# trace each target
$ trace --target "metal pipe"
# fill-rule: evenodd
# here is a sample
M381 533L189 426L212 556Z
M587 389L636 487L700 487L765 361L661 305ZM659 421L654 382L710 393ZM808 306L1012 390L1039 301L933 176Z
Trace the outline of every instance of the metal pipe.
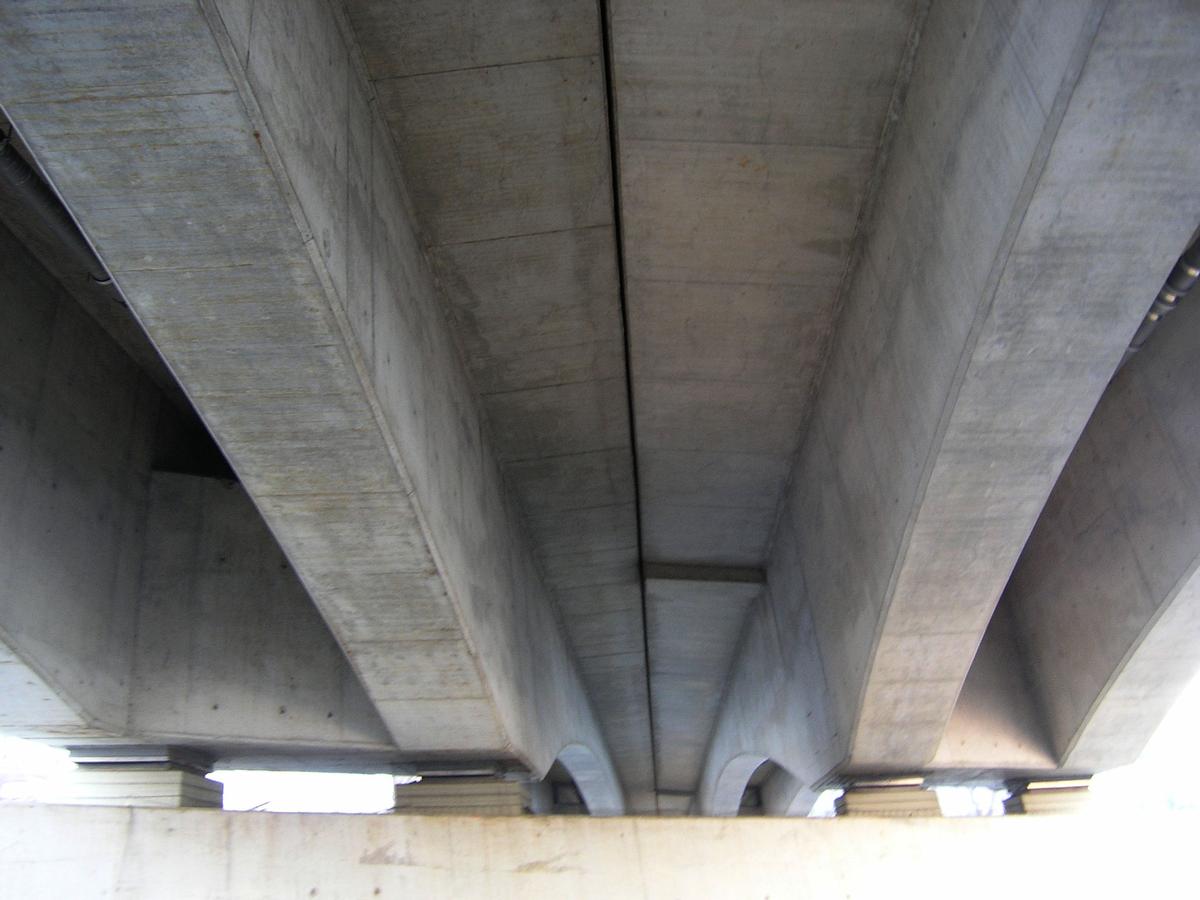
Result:
M1200 237L1196 237L1180 257L1151 306L1145 318L1135 334L1122 360L1122 365L1139 351L1163 317L1173 311L1182 297L1189 293L1200 278Z
M94 282L101 285L112 284L111 276L84 238L57 195L16 149L9 134L0 138L0 190L17 198L36 210L48 228L72 254Z

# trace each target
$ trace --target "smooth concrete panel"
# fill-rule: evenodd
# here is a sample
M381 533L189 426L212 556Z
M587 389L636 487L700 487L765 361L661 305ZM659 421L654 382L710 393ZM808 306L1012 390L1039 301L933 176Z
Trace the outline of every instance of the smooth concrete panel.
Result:
M600 227L439 247L433 252L442 288L451 309L477 387L486 394L624 376L624 356L612 229Z
M791 459L785 454L720 453L708 450L646 450L638 455L643 484L642 495L646 504L675 501L683 505L740 508L774 508L780 485L786 476Z
M616 583L560 590L557 595L559 607L565 616L580 616L630 610L638 611L640 620L641 588L637 583L629 584Z
M592 551L564 554L549 558L543 562L543 570L548 584L556 590L597 586L638 584L639 561L636 546L611 550Z
M733 454L783 455L793 448L801 427L810 396L809 385L782 383L767 391L761 384L737 382L712 383L701 381L670 380L653 382L642 379L637 388L638 449L659 450L712 451Z
M552 457L620 449L629 446L629 424L624 376L602 380L585 381L490 395L483 400L495 438L499 458L506 464Z
M421 0L399 4L386 0L350 0L346 5L373 80L525 62L598 55L600 32L596 6L587 0L523 0L498 4L483 0Z
M913 0L868 0L849 7L835 1L794 4L783 0L723 0L699 5L678 0L658 0L648 3L623 0L612 4L622 133L626 139L781 144L875 149L918 3Z
M564 614L564 622L575 644L584 648L588 658L624 654L635 654L642 651L642 634L639 596L637 605L611 611L590 613ZM580 658L584 658L584 653L579 653Z
M874 154L873 149L839 149L767 144L621 140L621 172L628 277L638 280L797 285L825 284L842 273Z
M567 509L581 509L612 504L631 503L634 499L631 454L627 447L511 462L504 465L505 478L522 499L524 508L529 515Z
M833 308L839 281L839 273L830 275L827 283L800 287L776 285L633 281L629 287L630 315L639 325L631 335L631 364L636 384L642 381L683 380L810 384L815 377L833 324Z
M610 174L607 156L605 103L600 59L585 57L376 81L380 107L400 147L416 210L434 245L608 224L612 222Z
M777 514L773 508L742 508L681 506L662 503L647 505L643 518L643 542L647 560L714 566L755 566L766 554L767 542Z
M654 714L658 790L694 792L703 762L704 755L748 607L763 586L758 582L712 582L649 578L646 582L651 694Z
M600 551L636 547L637 541L636 507L631 503L549 512L527 518L530 533L543 558L589 550Z

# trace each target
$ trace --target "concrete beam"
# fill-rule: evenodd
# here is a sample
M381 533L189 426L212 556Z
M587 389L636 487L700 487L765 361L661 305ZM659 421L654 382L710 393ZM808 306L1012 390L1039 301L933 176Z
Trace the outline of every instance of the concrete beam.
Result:
M534 771L546 771L564 745L590 746L606 783L605 811L622 807L605 748L501 480L469 381L449 331L416 233L386 128L376 114L340 7L320 1L248 2L145 2L132 4L32 3L0 10L0 38L12 63L0 76L5 105L218 440L353 664L388 728L404 752L517 757Z
M1133 763L1180 692L1200 669L1200 391L1195 355L1200 342L1200 292L1193 291L1139 352L1115 376L1066 465L1001 601L1015 618L1040 707L1044 712L1054 754L1067 769L1090 772Z
M639 546L608 141L608 114L598 5L592 0L513 0L499 5L476 0L424 0L403 3L351 0L345 4L413 196L413 205L504 472L525 520L531 542L633 809L654 810L652 753L637 559Z
M129 314L115 286L101 281L106 277L101 264L87 248L61 204L40 205L29 201L33 197L53 198L53 194L34 167L30 155L20 142L20 138L0 112L0 126L8 136L10 151L30 166L25 173L9 159L10 180L24 179L21 191L6 189L11 182L0 182L0 218L42 265L129 355L182 412L190 413L191 407L180 387L134 317ZM65 237L63 231L75 231L75 239Z
M1200 188L1190 175L1200 164L1196 143L1160 140L1197 100L1195 9L1185 3L1162 4L1151 17L1137 3L1002 3L983 1L934 5L921 37L904 107L868 219L809 431L798 456L773 544L765 608L753 618L710 754L706 778L714 780L728 758L758 751L810 784L832 770L920 769L933 758L995 603L1054 481L1155 291L1191 234ZM798 655L820 659L819 674L794 659Z

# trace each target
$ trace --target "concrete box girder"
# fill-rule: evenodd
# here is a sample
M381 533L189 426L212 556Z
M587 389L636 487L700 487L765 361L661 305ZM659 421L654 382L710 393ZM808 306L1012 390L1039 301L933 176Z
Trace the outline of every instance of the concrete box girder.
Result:
M452 698L395 697L378 677L363 680L403 751L517 756L534 770L548 769L560 748L575 741L591 747L602 770L608 759L484 435L480 413L441 311L381 119L373 114L350 33L333 5L261 1L247 21L244 3L147 3L100 11L74 6L29 4L0 13L0 32L24 62L3 75L5 102L169 362L183 346L232 351L256 361L257 384L247 386L243 367L211 365L198 353L178 373L337 635L346 646L350 623L379 610L377 590L389 582L419 591L417 576L440 576L445 589L416 599L416 608L450 607L458 631L440 647L457 659L464 679ZM392 646L392 673L435 664L402 643ZM620 790L611 776L601 809L620 809ZM376 579L359 606L355 593L364 575ZM355 662L360 677L378 673Z
M827 350L838 294L848 261L919 4L904 2L864 3L851 10L830 4L656 2L643 4L620 2L609 5L633 396L642 511L643 549L648 562L761 567L766 559L790 460L811 413L812 390ZM659 728L660 777L669 777L672 788L691 790L699 778L700 749L708 737L710 711L689 682L651 678L654 709L685 711ZM748 601L727 585L729 617L713 619L722 652L712 663L705 689L718 694ZM652 671L665 648L650 640Z
M1184 4L1168 5L1149 18L1131 3L1037 5L981 2L933 5L917 48L911 80L854 271L810 427L800 450L774 541L765 614L754 615L711 748L704 790L708 803L724 761L751 750L770 757L809 784L835 769L921 768L932 760L993 607L1056 476L1149 301L1191 231L1193 149L1156 140L1179 110L1173 92L1157 92L1149 103L1142 84L1190 84L1196 69L1186 61L1195 49L1178 35L1191 14ZM753 699L788 694L805 719ZM1145 150L1127 155L1122 148L1132 140ZM818 678L803 656L821 660Z
M608 118L598 7L588 3L551 4L530 0L495 8L473 2L399 6L355 1L347 8L410 182L416 211L507 478L523 511L539 564L558 600L566 629L632 800L640 808L651 808L652 771L644 657L632 651L642 646L640 604L598 612L610 590L637 591L637 523L633 508L633 473L608 142ZM623 687L617 694L598 683L587 660L597 657ZM452 23L452 36L431 36ZM566 591L576 612L565 613Z

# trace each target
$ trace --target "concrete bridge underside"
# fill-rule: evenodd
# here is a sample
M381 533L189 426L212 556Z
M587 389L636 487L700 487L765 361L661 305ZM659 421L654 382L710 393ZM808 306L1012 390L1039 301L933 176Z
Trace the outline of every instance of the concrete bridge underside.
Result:
M383 0L24 0L0 6L0 106L14 132L4 151L36 181L0 188L0 730L64 744L173 744L201 749L223 763L428 772L484 770L535 781L565 769L593 813L736 812L754 772L767 811L802 815L820 787L894 773L986 779L1090 773L1131 760L1200 661L1195 572L1200 556L1200 398L1189 363L1200 329L1188 297L1124 367L1125 350L1200 223L1200 148L1180 126L1200 114L1200 6L1115 0L859 0L855 3Z

